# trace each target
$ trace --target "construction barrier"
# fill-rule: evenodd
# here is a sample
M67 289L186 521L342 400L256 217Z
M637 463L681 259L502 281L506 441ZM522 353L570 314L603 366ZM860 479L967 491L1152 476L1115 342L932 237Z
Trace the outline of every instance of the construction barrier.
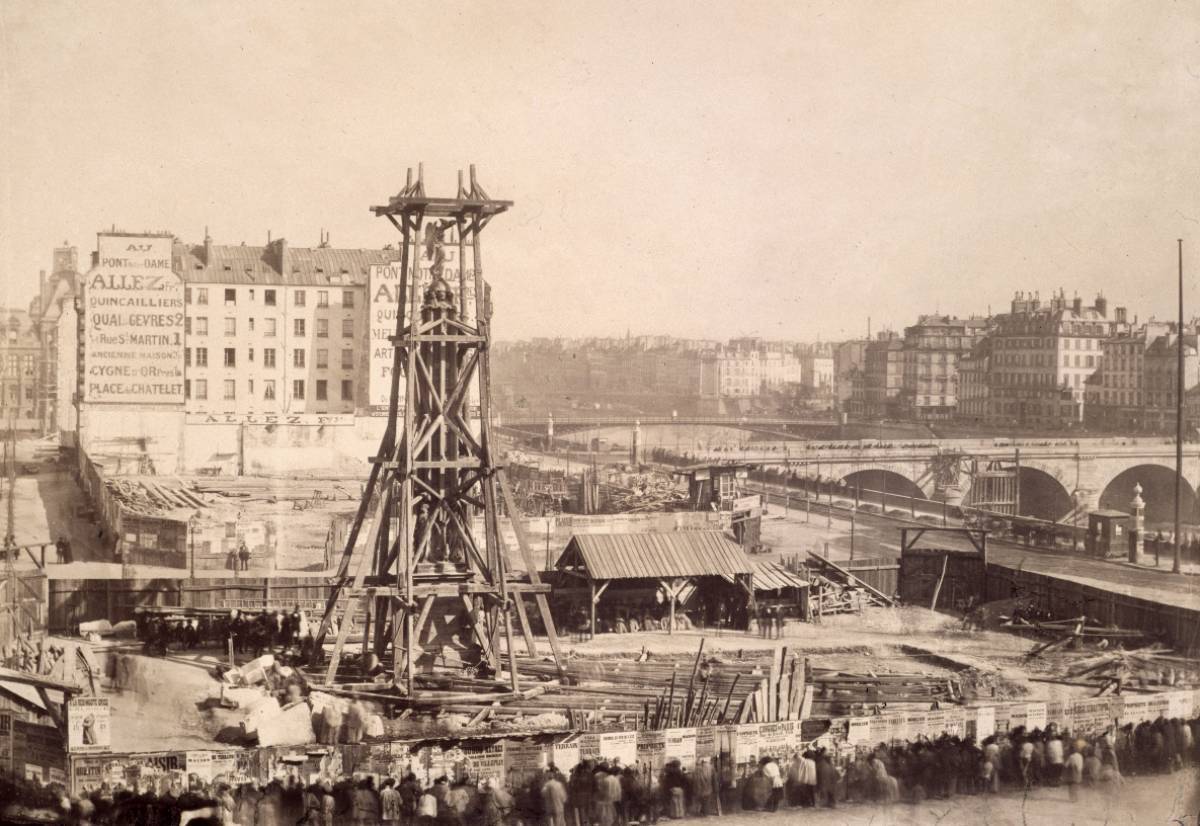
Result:
M565 773L584 759L617 761L645 772L657 772L670 760L679 760L683 768L693 768L698 760L721 756L738 767L748 767L763 757L789 758L797 749L823 747L843 763L863 749L946 734L980 739L1021 726L1028 730L1041 729L1052 723L1076 735L1095 736L1116 725L1135 724L1161 717L1190 719L1200 714L1200 690L1189 689L1148 694L1116 696L1061 702L1017 702L985 706L897 712L873 716L638 731L564 732L529 735L500 735L344 745L178 751L137 754L100 754L70 755L71 790L78 795L99 788L103 783L164 793L171 787L186 788L191 781L263 784L274 778L293 777L303 783L354 775L402 777L412 771L424 787L443 774L453 779L487 779L514 788L552 764Z

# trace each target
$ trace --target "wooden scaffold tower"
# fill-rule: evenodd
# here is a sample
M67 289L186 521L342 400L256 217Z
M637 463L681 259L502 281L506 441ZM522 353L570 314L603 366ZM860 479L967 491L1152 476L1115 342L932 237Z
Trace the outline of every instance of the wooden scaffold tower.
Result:
M322 658L324 640L336 623L337 631L325 672L326 685L378 694L380 700L432 706L441 688L477 685L480 692L518 693L518 672L513 630L515 612L529 655L538 655L525 599L533 599L560 674L563 664L546 596L550 586L541 583L508 481L493 458L489 348L491 310L488 284L483 280L480 234L490 221L513 204L490 198L477 183L472 165L466 187L460 170L455 198L427 197L420 166L415 181L410 168L405 188L385 205L370 208L375 215L386 217L400 233L400 271L387 424L344 549L313 651ZM503 496L526 572L510 572L497 509L497 498ZM362 651L357 677L339 673L350 637L351 616L356 616ZM482 544L473 528L482 516Z

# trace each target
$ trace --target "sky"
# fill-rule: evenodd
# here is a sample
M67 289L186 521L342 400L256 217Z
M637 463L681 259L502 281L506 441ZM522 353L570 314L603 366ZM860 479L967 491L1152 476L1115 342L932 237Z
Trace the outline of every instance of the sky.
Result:
M744 335L803 340L841 339L913 323L919 313L979 314L1006 309L1015 289L1106 297L1143 318L1174 316L1177 238L1184 238L1187 304L1200 311L1200 20L1195 2L820 2L272 3L3 0L0 4L0 304L24 306L57 245L69 240L86 258L100 229L167 230L190 242L263 244L269 232L297 246L315 246L323 228L335 246L378 247L395 240L395 229L367 211L403 187L406 168L423 161L428 193L453 195L457 171L473 162L488 193L516 204L484 233L484 272L493 286L498 337L664 334L718 339Z

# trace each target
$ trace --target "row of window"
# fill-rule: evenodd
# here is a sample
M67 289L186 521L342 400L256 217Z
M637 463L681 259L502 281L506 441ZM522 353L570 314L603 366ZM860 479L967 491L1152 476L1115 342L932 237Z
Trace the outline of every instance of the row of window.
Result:
M208 381L204 379L185 379L184 386L186 399L208 400ZM272 379L262 380L262 400L267 401L276 401L276 382ZM237 400L237 382L233 379L224 379L223 384L223 400ZM328 401L328 380L318 379L315 383L315 401ZM304 400L306 396L306 380L298 379L292 381L292 399ZM354 401L353 380L341 380L341 401ZM249 398L253 399L255 395L255 379L249 379L247 386Z
M194 367L209 367L208 348L201 347L194 350ZM275 368L277 361L275 348L262 348L262 363L265 368ZM237 367L237 348L223 348L223 367ZM354 350L344 348L341 352L341 369L350 369L354 368ZM293 367L306 368L306 349L296 347L293 351ZM316 368L321 369L328 368L329 354L328 349L316 349ZM193 367L193 348L187 347L184 351L185 367ZM253 363L255 359L255 348L247 348L247 361Z
M209 305L209 292L207 287L185 287L185 304ZM304 308L307 304L307 291L303 289L292 289L293 306ZM236 306L238 302L238 288L224 288L224 306ZM262 289L264 306L277 306L277 290L273 288ZM330 307L330 290L316 290L316 307ZM354 290L341 290L341 307L353 308L355 304ZM247 303L254 303L256 296L256 288L247 288Z
M1052 337L1038 338L1017 338L997 337L994 342L995 349L1056 349L1056 339ZM1062 349L1091 350L1098 349L1097 340L1088 338L1084 339L1062 338Z
M209 332L208 317L188 317L184 319L185 335L207 336ZM277 320L273 318L263 318L262 334L266 337L275 337L277 333ZM329 320L324 318L316 319L315 335L319 338L329 338ZM231 337L238 335L237 328L237 319L232 317L224 317L224 336ZM354 338L354 318L343 318L341 326L342 338ZM306 319L293 319L293 336L298 337L305 337L307 333ZM256 332L256 318L247 318L248 332Z

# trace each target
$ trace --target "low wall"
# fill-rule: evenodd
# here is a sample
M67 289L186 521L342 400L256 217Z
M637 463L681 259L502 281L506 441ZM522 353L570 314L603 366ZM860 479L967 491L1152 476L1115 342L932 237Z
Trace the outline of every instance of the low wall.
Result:
M1085 615L1103 625L1142 631L1151 636L1160 636L1163 642L1182 652L1193 652L1200 649L1200 611L1134 597L1035 572L1014 569L995 564L988 564L985 601L1008 599L1018 595L1032 600L1035 606L1056 618L1069 618Z

